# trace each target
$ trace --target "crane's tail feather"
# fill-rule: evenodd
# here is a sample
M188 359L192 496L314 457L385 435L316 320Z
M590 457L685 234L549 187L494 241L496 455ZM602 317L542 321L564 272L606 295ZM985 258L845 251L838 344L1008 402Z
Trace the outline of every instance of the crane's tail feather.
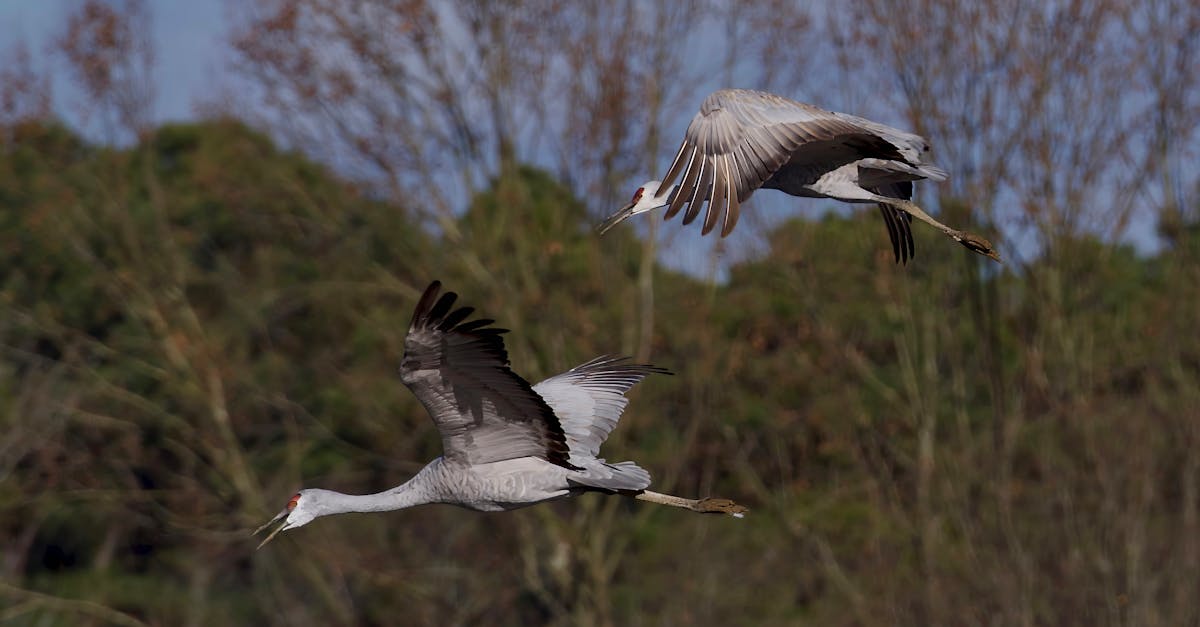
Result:
M924 176L928 180L937 182L944 181L948 178L948 172L940 167L928 163L924 163L917 166L917 171Z
M568 479L571 483L598 489L618 491L637 491L645 489L651 484L650 473L631 461L609 463L602 460L596 460L592 463L584 464L584 471L569 474Z

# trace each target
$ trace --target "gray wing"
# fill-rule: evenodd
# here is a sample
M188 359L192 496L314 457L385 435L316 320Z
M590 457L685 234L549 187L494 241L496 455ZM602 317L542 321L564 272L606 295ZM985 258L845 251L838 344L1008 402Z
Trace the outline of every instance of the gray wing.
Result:
M425 291L415 310L405 342L405 354L400 367L401 378L428 411L441 434L445 458L472 464L480 464L523 457L540 457L560 466L571 468L565 434L553 411L525 380L511 370L502 336L508 330L490 327L492 320L485 319L463 322L474 310L468 307L452 309L457 296L453 291L440 296L441 283L435 280Z
M862 158L904 159L900 148L880 136L875 128L862 125L857 118L835 113L768 93L746 90L720 90L707 97L686 131L681 147L662 181L660 189L668 189L681 174L681 182L671 198L665 218L669 219L688 204L683 223L688 224L695 219L706 201L708 205L702 233L709 233L723 216L722 237L732 231L739 217L740 204L784 166L814 181L823 173Z
M947 172L930 164L920 163L920 156L916 156L917 165L892 160L864 159L858 162L859 185L871 192L884 196L906 200L911 200L913 193L913 181L924 179L939 181L947 179ZM904 264L915 255L915 247L912 236L911 227L912 215L900 209L883 203L877 205L881 213L891 241L896 261Z
M568 444L573 454L586 457L597 457L600 446L615 427L628 401L624 395L631 387L651 373L671 374L668 370L648 364L627 363L629 358L602 356L538 383L532 389L543 397L561 419Z
M923 158L930 150L930 146L924 137L864 118L835 111L832 115L883 139L893 146L900 154L900 161L915 165L921 164ZM928 177L937 180L943 180L946 173L938 168L932 168L942 172L942 178Z

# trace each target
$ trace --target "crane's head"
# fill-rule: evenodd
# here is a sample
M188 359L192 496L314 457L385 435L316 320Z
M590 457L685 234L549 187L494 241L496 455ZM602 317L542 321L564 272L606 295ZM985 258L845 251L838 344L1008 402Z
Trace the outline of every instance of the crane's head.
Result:
M310 522L320 515L317 510L314 496L310 494L308 490L301 490L290 499L284 509L266 523L254 531L254 536L273 524L282 519L283 523L273 531L259 544L258 548L262 547L283 530L298 528Z
M644 183L635 191L630 202L608 218L597 227L601 235L629 217L667 205L671 189L665 190L660 194L659 189L661 185L660 181L652 180Z

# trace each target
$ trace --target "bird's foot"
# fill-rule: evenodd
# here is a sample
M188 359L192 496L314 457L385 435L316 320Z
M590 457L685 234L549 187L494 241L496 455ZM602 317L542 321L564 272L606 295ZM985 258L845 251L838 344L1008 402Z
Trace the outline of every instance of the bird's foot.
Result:
M710 513L727 514L737 518L742 518L749 510L749 509L729 499L721 498L707 497L697 501L693 509L698 512L705 513Z
M967 248L973 251L988 257L998 262L1002 262L1001 258L992 245L986 238L962 231L959 231L954 234L954 239Z

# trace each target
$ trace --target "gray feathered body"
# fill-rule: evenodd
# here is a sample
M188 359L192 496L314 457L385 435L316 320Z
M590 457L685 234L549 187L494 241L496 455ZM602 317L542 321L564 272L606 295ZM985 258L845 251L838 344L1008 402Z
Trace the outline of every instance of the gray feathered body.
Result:
M527 457L475 465L453 462L440 457L429 464L409 482L412 489L423 491L427 502L451 504L479 511L507 511L547 501L574 496L587 491L639 491L650 485L649 473L629 461L609 466L601 460L579 460L583 465L583 470L570 470L536 457Z
M600 357L534 385L532 389L551 409L561 425L569 451L569 468L537 456L526 456L485 463L477 463L439 458L425 467L410 483L426 492L432 502L448 503L483 511L502 511L591 491L640 491L649 487L651 479L648 472L630 461L611 463L598 457L600 446L615 427L628 401L623 394L648 374L666 371L652 366L626 363L624 359Z

